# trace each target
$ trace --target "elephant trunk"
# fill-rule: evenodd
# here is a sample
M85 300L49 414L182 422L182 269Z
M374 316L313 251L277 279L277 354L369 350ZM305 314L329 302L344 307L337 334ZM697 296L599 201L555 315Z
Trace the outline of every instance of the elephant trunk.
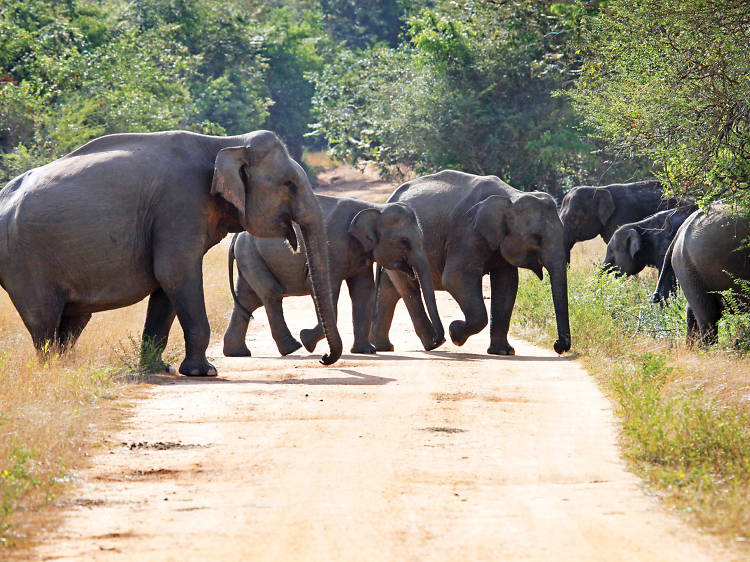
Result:
M323 330L329 346L329 354L322 357L321 362L326 365L332 364L340 358L343 347L336 323L336 315L333 301L330 281L327 237L321 210L304 171L300 168L298 174L300 184L294 201L292 219L299 224L303 237L302 244L305 250L307 259L312 288L312 294L318 318Z
M444 336L444 328L438 313L435 296L431 272L427 258L423 255L418 255L411 258L410 263L415 273L422 291L423 297L432 326L435 339L433 343L435 347L439 346L445 341Z
M559 354L570 350L571 342L569 319L566 257L563 249L560 250L560 255L549 261L545 260L545 266L549 273L557 327L558 338L554 344L554 350Z

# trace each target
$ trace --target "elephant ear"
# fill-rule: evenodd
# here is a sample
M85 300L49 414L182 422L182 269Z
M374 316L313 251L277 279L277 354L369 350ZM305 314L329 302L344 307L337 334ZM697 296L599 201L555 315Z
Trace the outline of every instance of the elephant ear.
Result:
M626 246L631 257L634 258L636 254L641 248L641 240L640 236L636 230L632 228L627 230L626 241Z
M356 215L349 225L348 232L358 240L366 252L371 252L375 247L378 241L377 225L380 218L380 212L376 209L364 209Z
M240 221L244 225L245 217L246 190L241 175L241 170L243 166L249 165L248 155L244 146L231 147L220 150L216 157L213 177L210 194L220 196L235 207L239 211Z
M595 189L594 194L598 217L602 225L605 225L615 211L615 206L613 198L610 192L605 189Z
M475 231L485 238L488 243L491 250L494 251L498 248L505 234L505 221L511 206L511 202L508 197L497 195L493 195L475 205L466 213Z

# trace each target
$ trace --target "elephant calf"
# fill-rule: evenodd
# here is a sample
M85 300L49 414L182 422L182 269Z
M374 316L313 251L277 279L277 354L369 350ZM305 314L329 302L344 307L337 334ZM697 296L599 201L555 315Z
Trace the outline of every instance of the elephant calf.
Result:
M717 342L717 323L721 317L724 305L720 291L733 290L741 301L747 300L736 280L750 280L750 249L746 246L750 228L747 219L731 213L729 209L721 206L714 206L705 211L695 211L681 226L667 252L655 294L652 298L653 303L668 297L672 276L676 277L687 299L687 339L690 344L699 331L701 344L709 345Z
M679 202L675 199L663 199L661 184L655 180L621 184L613 184L605 186L580 186L572 188L564 197L560 209L560 218L563 224L566 249L569 253L576 242L592 239L601 234L603 241L608 242L617 228L625 224L641 220L660 211L676 207Z
M369 339L375 299L375 289L372 267L374 261L386 268L402 271L420 286L429 315L428 320L419 291L403 294L410 306L420 310L413 315L416 330L426 350L433 349L444 342L444 331L437 311L432 280L423 245L423 233L415 215L407 206L399 203L379 205L355 199L320 196L316 197L323 213L329 240L329 260L333 303L337 302L342 281L346 280L352 301L354 336L353 353L374 353L375 349ZM301 345L291 334L283 316L282 297L311 294L305 255L294 252L283 239L263 239L243 232L234 238L230 252L230 280L232 284L232 258L236 258L239 271L234 308L229 326L224 337L224 354L228 356L249 356L250 352L244 341L252 312L261 306L265 307L273 337L281 354L286 355L299 349ZM301 331L300 336L306 349L312 352L323 335L321 326Z
M698 209L697 205L687 205L657 213L641 221L623 225L615 231L607 246L606 256L603 264L605 268L612 268L626 275L635 275L641 272L647 266L654 267L660 272L667 251L679 228L690 215ZM677 288L673 286L672 291Z

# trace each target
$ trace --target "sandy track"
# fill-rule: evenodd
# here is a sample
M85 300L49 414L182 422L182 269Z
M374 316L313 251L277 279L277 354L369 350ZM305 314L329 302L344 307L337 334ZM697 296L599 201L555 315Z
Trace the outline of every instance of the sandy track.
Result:
M398 351L373 357L348 355L328 369L306 354L278 359L262 310L251 325L249 338L253 359L222 359L217 343L210 350L220 370L219 380L175 378L148 390L148 397L138 403L129 428L111 437L114 445L93 460L68 506L62 527L35 551L41 559L170 560L695 560L726 559L712 539L700 536L639 491L637 479L623 469L615 443L615 427L609 404L577 363L516 340L516 358L486 356L487 331L471 338L462 349L448 344L433 353L422 352L400 304L392 337ZM309 298L285 299L289 324L298 329L310 323L314 315ZM441 292L439 304L446 325L460 313L454 302ZM341 298L344 345L352 342L348 300Z

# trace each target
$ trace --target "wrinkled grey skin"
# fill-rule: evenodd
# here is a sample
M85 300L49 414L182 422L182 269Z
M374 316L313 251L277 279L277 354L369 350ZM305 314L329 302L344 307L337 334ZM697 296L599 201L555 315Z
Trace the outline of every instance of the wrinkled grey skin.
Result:
M600 235L607 243L617 228L625 224L639 221L660 211L673 208L679 204L675 199L663 199L661 193L661 184L656 181L644 181L635 183L617 184L597 187L593 186L580 186L572 188L564 197L560 209L560 218L563 224L566 249L569 253L575 243L595 238Z
M698 336L702 345L711 345L717 342L717 324L722 315L723 305L722 298L717 292L731 289L735 291L739 289L734 279L750 280L750 251L747 246L747 238L750 233L750 228L746 219L729 213L727 208L716 206L704 211L695 211L681 226L667 252L652 303L667 299L675 276L685 295L688 304L687 313L687 341L691 344ZM743 300L743 295L740 290L736 295Z
M609 241L603 267L627 275L637 275L646 267L654 267L660 272L668 248L682 223L699 207L695 205L687 205L659 212L641 221L624 225L617 229ZM676 290L676 285L672 290Z
M423 228L426 249L435 288L449 291L461 308L466 320L452 322L448 330L455 345L462 345L468 337L482 330L487 323L487 313L482 294L482 277L489 272L491 283L490 353L501 355L514 354L514 348L508 343L507 335L518 286L518 267L530 268L541 279L545 267L550 276L558 334L554 349L559 353L569 350L571 342L568 314L566 253L563 241L563 228L552 196L539 192L525 193L511 187L495 176L478 176L447 170L405 183L396 189L388 201L405 203L414 210ZM371 339L377 350L393 350L388 333L400 294L413 282L400 272L387 270L387 275L379 275L377 304ZM407 301L407 308L414 319L415 307Z
M406 298L414 297L421 308L421 323L415 326L426 350L433 349L444 342L444 330L438 315L429 267L423 246L423 234L415 215L406 205L395 203L380 205L349 198L317 196L324 218L329 239L329 259L333 301L337 302L342 281L346 280L352 302L354 336L353 353L375 353L369 338L375 300L375 290L372 267L374 261L387 268L406 272L420 285L429 316L425 312L420 294L407 294ZM261 306L265 306L273 337L281 354L286 355L299 349L301 345L291 334L283 317L282 300L284 296L310 294L304 255L294 252L283 240L258 238L246 233L239 233L230 252L230 284L232 273L232 257L236 257L240 274L237 282L236 303L224 339L224 354L228 356L249 356L250 352L244 342L251 313ZM318 326L299 333L307 351L313 351L323 334Z
M228 233L246 230L262 236L294 238L291 220L299 224L307 245L318 312L325 327L331 351L323 362L335 362L342 353L330 288L324 223L307 177L276 136L267 130L233 137L207 136L181 131L144 134L117 134L98 138L62 158L15 178L0 193L0 281L23 319L37 349L44 350L51 343L62 351L73 345L94 312L128 306L150 295L143 337L163 349L176 314L185 334L186 356L179 370L186 375L216 375L216 370L205 358L210 332L203 295L202 260L205 252Z

